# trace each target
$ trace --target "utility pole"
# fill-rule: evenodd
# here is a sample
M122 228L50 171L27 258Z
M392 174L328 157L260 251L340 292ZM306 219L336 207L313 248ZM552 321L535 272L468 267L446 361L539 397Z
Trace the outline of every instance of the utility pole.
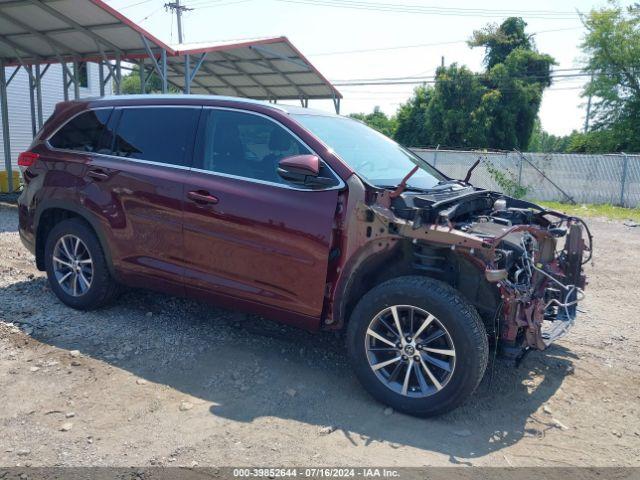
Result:
M180 0L174 0L173 2L165 3L165 8L168 10L172 10L176 12L179 44L183 44L184 39L182 21L182 13L186 11L191 11L194 9L181 5ZM183 94L191 94L191 63L189 54L184 54L184 83Z
M591 111L592 99L592 94L590 93L588 97L586 112L585 124L584 127L584 133L587 133L589 129L590 115ZM592 72L590 83L593 83L594 78L594 74Z
M165 9L171 10L176 12L178 32L179 43L182 44L183 42L182 13L186 11L191 11L194 9L181 5L180 0L174 0L173 2L165 3Z

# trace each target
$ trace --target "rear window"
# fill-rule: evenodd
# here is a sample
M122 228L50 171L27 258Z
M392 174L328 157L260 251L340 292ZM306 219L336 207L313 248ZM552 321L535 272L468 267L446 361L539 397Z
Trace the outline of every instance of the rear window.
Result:
M140 108L121 108L114 145L113 155L174 165L188 165L190 157L187 153L192 145L201 108L167 107L142 107Z
M86 152L101 153L109 153L110 149L111 136L107 130L106 126L112 113L113 109L109 108L88 111L78 115L65 124L49 141L50 145L55 148L62 149Z

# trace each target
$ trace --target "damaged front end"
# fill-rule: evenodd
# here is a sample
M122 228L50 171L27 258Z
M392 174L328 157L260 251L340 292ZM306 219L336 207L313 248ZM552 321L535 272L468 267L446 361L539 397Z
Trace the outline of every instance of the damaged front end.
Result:
M475 266L475 273L484 276L486 291L475 296L492 295L496 298L489 312L481 312L502 353L517 359L529 349L544 349L567 332L575 320L578 302L583 299L586 280L582 266L591 258L592 238L587 226L582 220L495 192L474 188L465 182L452 181L436 191L408 192L403 189L378 191L370 202L360 203L361 217L367 217L376 231L411 240L418 260L413 266L436 277L446 270L434 268L434 259L443 257L442 251L455 252L456 256ZM470 273L457 268L451 275L453 286L470 282Z

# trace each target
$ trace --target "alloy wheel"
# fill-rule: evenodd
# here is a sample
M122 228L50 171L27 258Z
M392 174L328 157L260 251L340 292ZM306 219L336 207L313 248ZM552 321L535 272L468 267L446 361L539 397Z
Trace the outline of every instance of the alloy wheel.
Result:
M93 260L89 251L85 243L79 237L69 234L59 238L53 250L53 270L56 279L59 285L65 293L71 296L76 297L82 296L90 289L93 279Z
M450 380L455 367L456 352L451 336L442 323L433 315L417 307L405 305L395 305L384 309L373 318L367 329L365 337L365 348L369 365L379 380L392 391L407 397L420 398L432 395L443 389Z

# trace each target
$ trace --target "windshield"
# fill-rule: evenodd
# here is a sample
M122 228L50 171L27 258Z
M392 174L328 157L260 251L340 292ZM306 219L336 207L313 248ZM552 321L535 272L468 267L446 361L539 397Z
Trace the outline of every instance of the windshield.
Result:
M446 178L428 164L384 135L357 121L343 117L300 114L292 115L305 127L331 148L362 178L369 183L376 186L395 186L417 165L421 167L408 181L408 186L420 189L430 189Z

